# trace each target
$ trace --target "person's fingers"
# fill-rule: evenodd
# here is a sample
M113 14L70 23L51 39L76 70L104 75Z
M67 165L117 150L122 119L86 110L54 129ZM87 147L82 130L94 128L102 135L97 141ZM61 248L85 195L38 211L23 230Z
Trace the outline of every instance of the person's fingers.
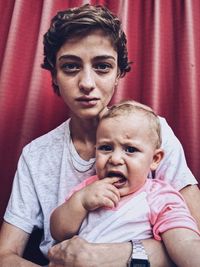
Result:
M114 186L113 184L121 179L118 177L113 177L111 178L106 178L104 179L107 184L108 187L107 188L117 196L119 202L120 199L120 196L119 189Z
M100 181L104 181L106 183L112 184L120 180L122 178L118 177L107 177L102 180Z
M120 199L120 196L118 190L117 190L114 188L110 187L109 189L105 191L102 197L103 197L103 204L106 206L111 207L115 207L118 203Z
M52 260L54 264L62 264L60 256L60 254L62 250L61 245L63 243L58 243L60 244L57 244L50 248L48 252L48 257L51 262Z
M115 201L114 201L110 198L104 198L103 201L103 205L106 207L110 208L114 208L116 205Z

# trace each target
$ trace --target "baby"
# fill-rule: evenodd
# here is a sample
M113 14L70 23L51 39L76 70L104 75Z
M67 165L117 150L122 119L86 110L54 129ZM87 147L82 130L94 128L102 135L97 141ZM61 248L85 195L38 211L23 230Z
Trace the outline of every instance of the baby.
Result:
M113 242L123 242L131 240L141 240L153 237L158 240L163 241L172 260L179 266L189 266L183 264L187 261L193 262L190 266L200 266L200 239L198 229L194 220L191 216L181 195L165 182L157 179L148 179L149 174L155 171L163 157L164 153L161 147L161 140L159 119L153 111L148 107L133 101L125 101L121 103L113 106L103 114L98 126L96 138L96 171L97 175L87 179L73 190L65 203L60 206L52 213L51 220L51 231L52 235L55 239L60 241L78 234L83 238L90 242L100 243Z

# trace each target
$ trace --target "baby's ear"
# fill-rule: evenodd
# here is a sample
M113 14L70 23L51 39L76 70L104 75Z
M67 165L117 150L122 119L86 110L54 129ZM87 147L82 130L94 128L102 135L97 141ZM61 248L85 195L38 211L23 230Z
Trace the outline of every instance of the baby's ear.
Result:
M153 157L153 160L150 167L151 171L152 171L156 170L160 162L164 156L164 151L160 148L158 149L156 149Z

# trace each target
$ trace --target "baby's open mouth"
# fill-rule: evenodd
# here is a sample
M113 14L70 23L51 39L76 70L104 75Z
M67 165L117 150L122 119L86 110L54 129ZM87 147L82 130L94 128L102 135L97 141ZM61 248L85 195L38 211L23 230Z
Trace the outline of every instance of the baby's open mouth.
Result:
M112 184L114 185L114 186L118 188L120 188L124 186L126 182L127 179L126 178L121 172L108 172L107 177L116 177L120 179L116 182Z

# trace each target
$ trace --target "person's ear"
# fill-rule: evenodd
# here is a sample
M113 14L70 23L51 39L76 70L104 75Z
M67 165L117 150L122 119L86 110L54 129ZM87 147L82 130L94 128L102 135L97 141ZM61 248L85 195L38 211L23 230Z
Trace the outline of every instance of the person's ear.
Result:
M153 160L150 166L151 171L155 171L157 168L160 162L164 156L164 151L160 148L158 149L156 149L153 156Z
M117 87L119 82L120 76L121 78L121 73L120 69L118 69L117 76L115 82L115 87Z
M54 85L58 86L57 81L56 75L53 75L52 80Z
M119 80L119 78L117 76L116 78L114 86L115 84L115 88L117 88Z

